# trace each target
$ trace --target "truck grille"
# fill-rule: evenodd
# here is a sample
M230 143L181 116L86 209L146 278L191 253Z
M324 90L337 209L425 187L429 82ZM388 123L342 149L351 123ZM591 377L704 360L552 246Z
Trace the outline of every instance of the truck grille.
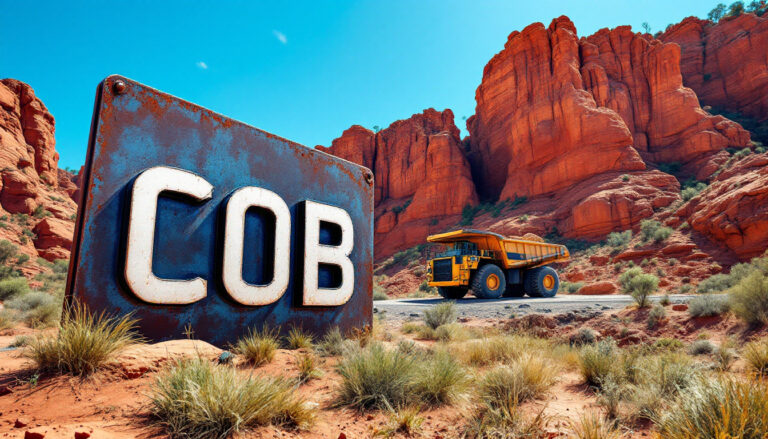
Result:
M433 280L436 282L452 281L452 261L450 257L445 259L440 259L434 260L433 265Z

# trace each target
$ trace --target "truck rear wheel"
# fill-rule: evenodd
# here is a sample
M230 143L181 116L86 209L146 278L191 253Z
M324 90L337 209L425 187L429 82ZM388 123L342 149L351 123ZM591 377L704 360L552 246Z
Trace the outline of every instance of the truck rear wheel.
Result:
M559 278L557 272L552 268L548 266L542 266L526 271L524 283L526 292L532 297L551 297L555 296L559 288Z
M475 296L482 299L496 299L501 297L506 288L506 279L503 271L497 266L493 264L487 264L478 269L474 276L471 284L472 290Z
M440 296L446 299L450 299L454 300L463 298L467 294L468 290L466 287L438 287L438 292Z

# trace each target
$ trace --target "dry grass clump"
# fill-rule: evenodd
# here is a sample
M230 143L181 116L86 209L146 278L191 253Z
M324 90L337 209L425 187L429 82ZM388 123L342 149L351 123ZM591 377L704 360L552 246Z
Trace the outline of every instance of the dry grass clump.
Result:
M768 434L768 389L764 382L756 380L743 380L722 376L716 379L701 379L687 389L665 413L655 418L661 437L669 439L719 438L764 439Z
M518 358L522 353L535 351L544 352L549 350L551 346L546 340L527 336L515 335L500 335L487 337L481 339L471 340L450 346L451 351L462 363L473 366L485 366L502 362L508 362Z
M434 330L443 325L454 323L457 317L457 311L453 301L447 301L436 305L424 311L423 318L424 323L430 328Z
M316 347L316 349L321 356L340 356L347 350L353 348L358 345L352 340L346 340L341 333L340 329L338 327L334 327L325 334L320 340Z
M338 392L338 403L364 409L387 409L393 407L403 407L418 404L440 405L452 403L461 399L467 387L468 378L458 363L445 353L438 353L426 359L417 352L409 353L399 349L388 349L376 342L366 347L348 351L336 368L342 379Z
M314 354L308 352L300 353L294 357L299 371L298 379L300 383L304 383L316 378L320 377L322 373L317 364L317 359Z
M555 382L555 369L546 361L526 354L509 365L498 366L485 374L479 385L479 392L481 400L492 408L498 408L502 405L508 405L512 403L520 403L543 396L546 392Z
M619 354L617 346L613 340L603 340L597 343L583 346L579 354L579 363L580 371L583 377L588 384L599 387L602 383L614 369L619 360Z
M129 345L143 341L135 331L137 322L130 314L122 317L111 317L102 312L97 315L90 313L84 305L74 304L65 315L58 335L49 335L38 337L29 342L23 354L33 361L38 369L81 376L91 373L102 367L119 351Z
M6 330L14 327L16 323L16 317L13 311L6 309L2 309L4 310L0 310L0 331Z
M397 409L391 409L387 426L376 433L381 436L390 437L399 434L410 436L418 434L425 419L420 414L420 409L416 406L411 406Z
M292 350L299 349L309 349L313 347L314 337L310 334L304 331L301 327L294 326L290 328L290 329L288 334L285 339L286 344L287 348Z
M256 366L260 366L268 363L272 361L279 346L278 333L276 329L272 330L265 326L260 331L251 329L245 336L238 340L232 350L235 353L243 356L249 364Z
M465 398L469 383L469 377L463 366L453 359L447 351L440 351L421 364L420 370L417 371L414 386L414 391L424 403L432 406L451 405Z
M612 422L606 422L603 418L596 414L585 414L581 415L578 422L571 422L572 436L576 439L620 439L621 433L617 430Z
M180 360L159 375L151 388L150 409L154 421L173 437L204 438L223 438L251 427L266 425L290 426L303 429L309 427L315 419L315 412L297 393L293 384L287 380L269 377L246 377L230 366L212 364L202 358Z
M765 338L747 343L744 347L742 354L743 357L752 370L761 375L764 375L768 370L768 338Z

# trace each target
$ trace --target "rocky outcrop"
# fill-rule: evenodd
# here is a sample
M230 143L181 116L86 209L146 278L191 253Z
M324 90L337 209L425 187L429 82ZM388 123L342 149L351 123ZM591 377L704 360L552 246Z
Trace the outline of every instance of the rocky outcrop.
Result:
M455 223L464 206L477 204L477 197L468 161L464 154L458 129L455 125L453 113L449 110L439 112L428 108L423 113L395 122L382 131L375 133L360 126L354 126L344 132L342 136L334 140L329 148L317 146L321 150L368 167L373 171L375 180L375 249L377 258L391 254L398 250L422 243L429 233L442 229L449 223Z
M36 97L31 87L17 80L5 79L0 81L0 215L0 239L6 239L16 244L22 252L32 256L41 256L50 260L69 257L72 235L72 226L77 207L71 197L77 189L70 173L58 169L58 154L55 149L55 121L41 100ZM46 222L58 223L58 227L45 227ZM52 239L60 244L48 246ZM33 231L41 231L43 236L35 235ZM69 245L59 245L67 240Z
M728 146L746 146L750 135L737 124L719 116L711 116L700 108L694 92L682 86L679 68L680 50L676 44L665 44L646 35L633 33L628 26L602 30L589 37L579 40L573 23L566 17L558 17L546 28L538 22L510 35L504 49L485 66L482 83L476 91L477 112L468 122L473 170L481 194L492 199L539 196L563 191L575 183L603 173L619 171L632 172L646 169L646 162L665 162L698 163Z
M687 221L691 228L705 235L712 241L727 247L742 259L746 259L762 255L768 248L768 154L754 154L740 160L717 176L709 187L677 211L678 222Z
M682 50L681 69L684 85L694 90L703 104L748 116L761 121L768 120L768 14L760 17L750 13L722 19L716 24L690 16L669 29L659 37L662 41L678 44Z

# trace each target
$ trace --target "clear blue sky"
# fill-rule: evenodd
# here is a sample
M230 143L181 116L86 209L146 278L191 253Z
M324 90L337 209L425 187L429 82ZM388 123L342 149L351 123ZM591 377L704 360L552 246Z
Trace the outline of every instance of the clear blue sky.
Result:
M548 22L563 13L573 20L581 37L601 28L629 24L637 31L646 20L654 32L689 15L704 16L718 1L679 0L549 1L433 0L293 1L197 1L49 2L0 0L0 78L11 77L29 83L56 118L57 148L61 155L60 166L78 168L84 161L96 83L110 74L120 74L307 146L326 145L352 124L384 126L427 108L451 108L465 136L463 117L474 113L474 94L486 62L503 47L508 34L536 21Z

